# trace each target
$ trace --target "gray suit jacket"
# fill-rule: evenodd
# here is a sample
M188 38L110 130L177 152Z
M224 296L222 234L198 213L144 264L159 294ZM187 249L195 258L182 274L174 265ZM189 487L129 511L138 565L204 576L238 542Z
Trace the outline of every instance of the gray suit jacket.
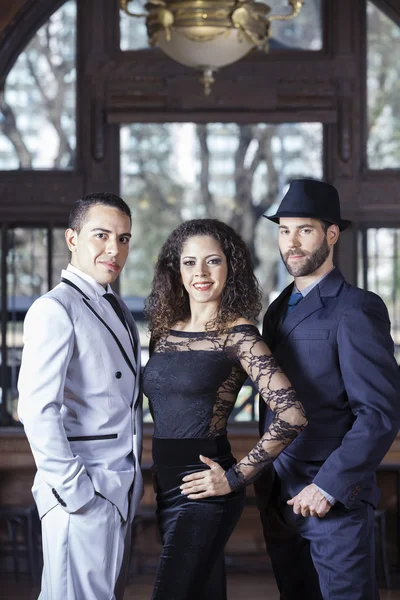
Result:
M73 272L67 270L62 272L62 282L35 302L28 311L24 325L24 348L18 385L19 389L18 412L30 444L38 470L32 490L41 516L58 503L68 512L73 513L83 506L98 492L117 506L124 519L128 518L129 496L132 485L131 519L143 493L143 483L139 465L142 446L142 412L140 382L140 343L136 326L127 308L120 300L128 326L127 330L109 304L93 286Z

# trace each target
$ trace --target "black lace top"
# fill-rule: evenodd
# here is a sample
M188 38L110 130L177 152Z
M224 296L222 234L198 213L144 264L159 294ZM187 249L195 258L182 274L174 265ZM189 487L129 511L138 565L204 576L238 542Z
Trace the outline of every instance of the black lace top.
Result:
M241 387L248 376L252 379L268 406L274 413L274 419L264 436L247 456L226 473L232 490L253 481L298 434L306 424L303 408L290 384L281 371L255 326L245 324L234 326L223 334L215 332L193 332L170 330L169 335L157 342L143 375L144 392L148 398L154 422L154 436L158 438L201 438L218 436L226 433L227 422Z

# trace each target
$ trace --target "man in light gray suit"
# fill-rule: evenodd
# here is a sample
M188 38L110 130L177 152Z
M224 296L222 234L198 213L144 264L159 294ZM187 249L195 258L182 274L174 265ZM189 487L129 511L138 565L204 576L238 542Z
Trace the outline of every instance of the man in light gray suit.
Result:
M96 193L77 201L72 209L66 239L71 255L71 264L63 271L60 284L36 301L28 311L24 325L24 347L19 382L19 413L37 465L37 472L32 490L42 523L44 565L40 600L106 600L122 598L130 543L130 525L143 492L143 484L139 465L142 442L140 375L140 346L137 328L127 308L110 287L123 268L129 252L131 217L129 206L115 194Z

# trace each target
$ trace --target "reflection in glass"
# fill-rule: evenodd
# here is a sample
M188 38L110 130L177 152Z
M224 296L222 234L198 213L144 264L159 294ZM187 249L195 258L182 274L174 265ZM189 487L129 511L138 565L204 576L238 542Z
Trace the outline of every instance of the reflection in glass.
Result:
M400 168L400 64L398 59L400 52L400 27L390 19L371 2L368 2L368 124L368 143L367 148L368 164L371 169Z
M73 169L75 161L76 135L76 99L75 95L76 81L76 0L70 0L63 5L35 35L26 48L21 54L7 77L4 94L0 94L0 170L20 169Z
M274 21L272 25L272 38L270 44L270 50L285 49L318 50L322 49L322 33L321 0L307 0L303 6L301 13L295 20L286 22ZM145 22L145 18L139 19L129 16L121 11L120 22L120 46L122 50L136 50L149 48ZM268 0L267 3L275 14L289 14L291 7L286 0ZM144 1L136 0L129 3L129 11L140 14L144 13Z
M358 285L376 293L382 298L388 308L391 325L391 331L396 347L396 354L398 361L400 357L400 229L390 228L369 228L360 232L358 241L359 251Z

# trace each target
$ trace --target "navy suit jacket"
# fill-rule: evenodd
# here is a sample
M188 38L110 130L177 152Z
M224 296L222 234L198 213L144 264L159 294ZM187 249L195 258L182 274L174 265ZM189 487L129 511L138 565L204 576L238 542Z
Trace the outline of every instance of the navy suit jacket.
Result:
M376 506L379 496L375 475L375 471L397 434L400 424L400 378L399 369L393 355L394 346L390 334L390 323L386 307L380 297L371 292L359 289L347 283L336 267L311 291L281 323L293 285L288 286L270 306L264 318L263 336L284 372L291 382L305 408L309 424L284 452L284 462L292 459L297 471L304 469L306 486L311 471L313 482L349 508L356 505L362 500ZM264 432L272 415L265 414L265 403L260 402L260 431Z

